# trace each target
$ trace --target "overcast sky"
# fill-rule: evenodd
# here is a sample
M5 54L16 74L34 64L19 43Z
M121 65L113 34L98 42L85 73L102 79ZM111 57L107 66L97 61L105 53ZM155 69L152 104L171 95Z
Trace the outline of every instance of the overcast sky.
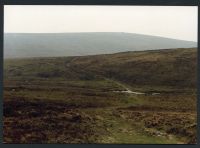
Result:
M30 6L13 6L4 6L4 32L8 33L32 33L77 32L124 32L144 34L160 36L184 40L197 41L197 14L198 8L195 6L139 6L68 6Z

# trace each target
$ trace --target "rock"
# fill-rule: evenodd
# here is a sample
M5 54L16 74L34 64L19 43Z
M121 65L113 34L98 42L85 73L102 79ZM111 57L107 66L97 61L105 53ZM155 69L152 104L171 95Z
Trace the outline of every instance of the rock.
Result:
M103 119L104 118L98 115L96 115L96 119L99 120L101 120L102 122Z
M126 116L122 114L120 114L120 116L122 119L126 119Z

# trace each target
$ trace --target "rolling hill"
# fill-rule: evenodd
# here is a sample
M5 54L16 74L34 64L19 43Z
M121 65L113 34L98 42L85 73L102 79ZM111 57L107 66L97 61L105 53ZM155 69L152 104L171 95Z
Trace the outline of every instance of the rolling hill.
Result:
M81 56L88 55L107 54L128 51L137 51L157 49L182 48L186 48L197 47L197 43L195 42L179 40L161 37L130 33L116 32L103 32L99 33L92 32L94 33L34 33L36 34L28 33L4 33L4 58L27 57L46 57L69 56Z
M159 87L188 88L196 88L196 82L197 76L196 72L197 66L197 48L181 48L179 49L164 49L160 50L140 51L123 52L119 53L111 54L94 55L86 56L60 57L33 58L15 59L6 59L4 67L4 76L7 78L13 78L18 77L34 79L52 79L61 78L65 80L87 80L104 79L106 78L115 80L124 83L133 87L138 86L145 87L143 86L154 87Z

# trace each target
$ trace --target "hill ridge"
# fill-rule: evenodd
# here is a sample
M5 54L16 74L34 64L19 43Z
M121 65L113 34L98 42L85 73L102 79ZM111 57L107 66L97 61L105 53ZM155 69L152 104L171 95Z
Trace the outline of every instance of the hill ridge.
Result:
M106 54L110 54L119 52L130 51L140 51L158 49L181 48L188 48L197 47L197 43L195 42L173 39L155 36L127 33L89 33L46 33L35 33L37 34L27 33L23 34L17 33L4 33L4 58L13 57L43 57L56 56L54 57L63 56L82 56L87 55Z

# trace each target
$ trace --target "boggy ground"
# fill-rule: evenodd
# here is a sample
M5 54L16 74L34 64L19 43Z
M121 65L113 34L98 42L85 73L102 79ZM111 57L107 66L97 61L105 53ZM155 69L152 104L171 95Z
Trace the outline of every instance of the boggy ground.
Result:
M99 80L75 81L71 81L40 79L42 80L34 79L30 80L16 79L4 80L4 127L3 129L4 143L98 143L141 144L171 144L196 143L196 94L195 90L184 92L179 91L167 93L167 88L163 93L160 89L159 94L154 95L146 90L146 94L141 95L112 92L115 90L124 90L118 82L116 83L112 80L105 79Z

